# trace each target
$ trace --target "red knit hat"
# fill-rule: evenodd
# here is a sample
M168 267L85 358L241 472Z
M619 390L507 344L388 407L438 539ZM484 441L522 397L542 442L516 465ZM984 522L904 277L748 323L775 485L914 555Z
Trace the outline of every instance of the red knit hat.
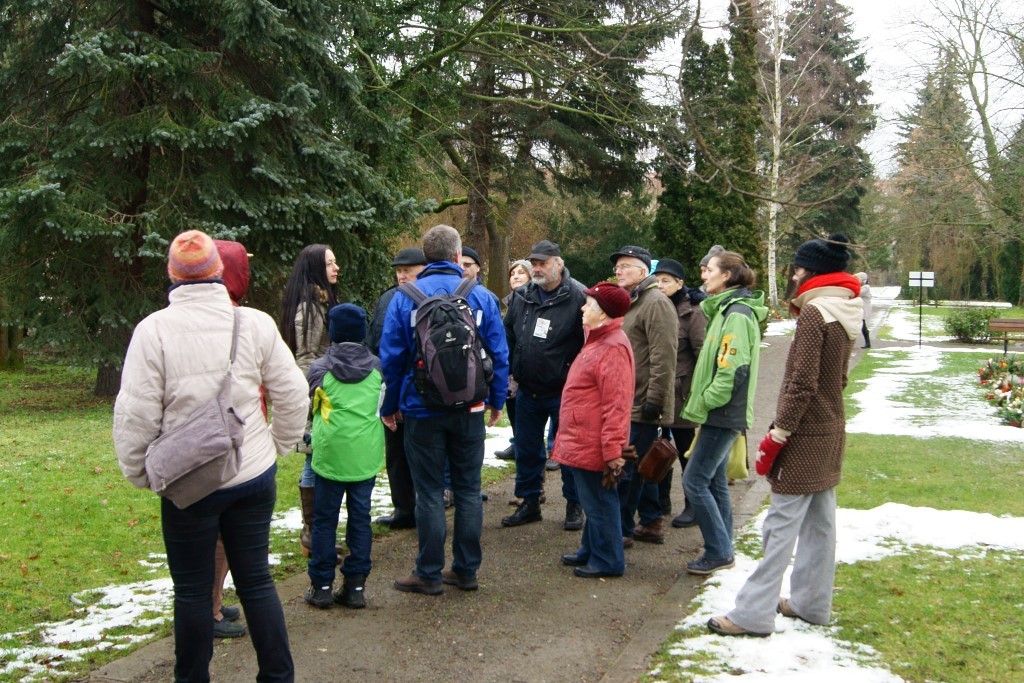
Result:
M631 305L631 300L627 291L614 283L603 281L584 291L585 294L594 298L603 312L611 318L623 317Z
M220 278L223 272L223 264L213 240L203 232L196 230L189 230L177 236L171 243L168 256L168 274L173 283L185 280L199 280Z

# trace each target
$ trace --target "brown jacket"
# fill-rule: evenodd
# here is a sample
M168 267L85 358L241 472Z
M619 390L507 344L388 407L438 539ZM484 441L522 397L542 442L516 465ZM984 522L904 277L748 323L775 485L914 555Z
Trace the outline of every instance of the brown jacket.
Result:
M838 319L828 323L817 306L807 305L802 310L786 363L784 378L777 404L775 422L776 427L792 432L768 474L773 493L790 495L807 495L835 487L840 482L845 446L845 421L843 391L847 383L848 362L853 342L846 328Z
M624 318L623 329L629 339L635 359L635 386L631 421L667 425L672 424L675 415L674 392L675 369L678 340L678 320L675 308L671 301L659 291L653 277L649 277L639 284L634 292L635 297ZM646 401L661 407L661 419L653 421L642 419L642 406Z
M699 304L694 304L684 287L671 298L676 308L679 326L675 378L675 408L676 420L671 426L677 428L696 428L698 423L682 419L679 415L689 395L696 361L703 346L707 319Z

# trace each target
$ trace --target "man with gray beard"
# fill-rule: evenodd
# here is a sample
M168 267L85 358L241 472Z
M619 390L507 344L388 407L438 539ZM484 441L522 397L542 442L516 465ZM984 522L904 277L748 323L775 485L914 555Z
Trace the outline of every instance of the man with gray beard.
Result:
M514 513L502 519L502 525L511 527L541 521L540 497L546 460L545 427L549 419L556 433L562 392L570 367L583 345L582 307L586 300L582 285L569 276L557 244L544 240L531 247L531 282L514 290L504 321L510 354L510 374L519 382L516 397L515 452L516 470L515 497L523 499ZM562 467L562 490L566 503L564 529L579 530L583 528L583 514L570 473Z

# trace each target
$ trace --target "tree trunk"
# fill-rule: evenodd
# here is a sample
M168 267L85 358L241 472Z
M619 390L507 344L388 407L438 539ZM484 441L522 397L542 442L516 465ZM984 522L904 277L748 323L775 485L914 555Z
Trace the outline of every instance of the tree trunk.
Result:
M120 388L121 378L121 370L112 365L104 364L97 367L96 381L94 389L94 395L103 397L116 396Z
M10 370L23 368L24 364L24 356L23 351L20 347L20 343L24 337L24 329L20 327L15 327L0 325L0 369L5 369Z

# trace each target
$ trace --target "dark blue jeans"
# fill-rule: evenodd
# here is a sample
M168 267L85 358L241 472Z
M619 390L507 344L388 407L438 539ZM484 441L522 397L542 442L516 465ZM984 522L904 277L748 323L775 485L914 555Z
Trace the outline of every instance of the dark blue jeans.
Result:
M625 569L625 558L623 549L619 497L616 491L606 489L601 485L602 473L571 467L579 498L585 513L585 521L581 538L581 544L576 556L581 560L585 560L592 569L611 575L622 575Z
M516 471L515 496L524 499L539 497L543 483L547 453L545 428L550 418L552 439L557 433L561 397L537 398L520 389L516 396L515 451ZM579 501L572 479L572 468L561 468L562 486L562 493L567 502L578 503Z
M727 476L728 459L733 443L739 434L739 430L702 425L689 461L683 473L683 483L686 500L691 506L703 536L705 548L704 555L711 560L727 560L733 557L732 533L733 529L732 508Z
M620 499L623 536L632 537L636 523L635 516L639 512L639 524L648 525L663 517L659 501L659 486L642 478L636 471L637 466L658 435L660 429L659 425L631 422L629 443L636 447L638 458L635 462L627 462L625 469L626 477L620 481L618 490Z
M428 583L440 583L445 560L446 521L443 498L445 486L445 464L448 463L455 506L452 568L460 577L475 577L482 560L480 540L483 514L480 494L485 432L483 413L458 412L423 418L405 417L405 446L416 494L416 517L419 548L414 573Z
M276 498L275 465L260 476L239 486L217 491L182 511L165 498L161 500L162 529L174 591L175 681L204 683L210 680L209 665L213 649L212 593L217 535L221 535L238 596L244 610L258 662L258 681L294 681L294 670L282 608L268 564L270 522Z
M341 570L344 576L369 575L371 568L372 531L370 523L371 495L375 482L375 477L357 482L343 482L331 480L316 474L311 556L307 572L315 586L331 585L335 576L336 556L335 543L341 505L344 499L347 513L345 540L350 553L345 558Z

